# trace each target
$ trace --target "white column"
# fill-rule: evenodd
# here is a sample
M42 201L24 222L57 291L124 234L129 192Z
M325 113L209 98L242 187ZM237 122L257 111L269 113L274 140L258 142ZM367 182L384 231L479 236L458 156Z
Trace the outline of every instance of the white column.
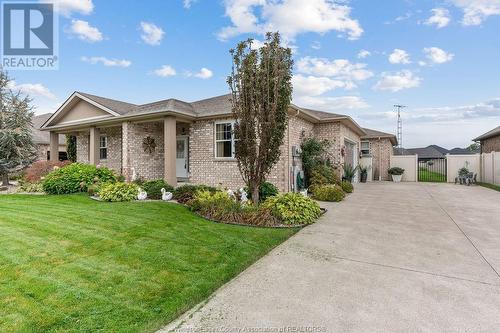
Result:
M58 161L59 159L59 134L55 132L51 131L50 134L50 161Z
M91 128L90 129L89 150L89 163L94 165L98 165L100 161L99 149L100 141L100 132L98 128L93 127Z
M170 185L175 187L177 185L176 166L176 118L173 116L167 116L164 120L164 178L166 182Z

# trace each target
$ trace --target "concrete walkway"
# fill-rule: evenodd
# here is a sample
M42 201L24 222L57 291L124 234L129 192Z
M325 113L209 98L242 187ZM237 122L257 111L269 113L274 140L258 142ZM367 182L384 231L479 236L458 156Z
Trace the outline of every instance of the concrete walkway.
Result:
M373 183L358 185L353 194L340 204L322 204L330 210L319 222L306 228L263 258L218 291L206 302L167 327L163 331L200 331L212 329L228 332L250 331L267 332L293 331L297 329L311 332L500 332L500 193L482 187L441 184Z

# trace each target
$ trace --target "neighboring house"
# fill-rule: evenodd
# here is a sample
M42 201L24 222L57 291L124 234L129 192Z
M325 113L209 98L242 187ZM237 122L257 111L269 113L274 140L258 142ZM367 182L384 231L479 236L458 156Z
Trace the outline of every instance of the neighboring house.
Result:
M454 148L450 150L444 148L437 145L431 145L421 148L414 148L404 149L404 155L418 155L419 160L430 160L434 159L445 158L447 154L454 155L467 155L476 154L480 152L478 151L471 150L467 148Z
M61 134L75 135L77 139L77 161L110 167L123 175L127 180L164 178L167 182L175 186L179 182L199 183L237 188L244 185L234 156L235 140L231 132L234 124L231 112L230 94L189 103L174 99L139 105L119 101L75 91L65 102L44 124L42 130L50 131L51 145L56 150ZM305 109L291 104L289 111L289 120L280 159L267 179L283 191L291 191L296 189L297 174L301 171L300 144L305 137L331 140L332 144L329 153L332 163L358 165L362 137L375 140L349 116Z
M474 139L473 141L479 142L481 147L481 153L483 153L500 152L500 125L492 130Z
M38 156L36 160L49 160L50 156L50 143L49 132L41 131L40 128L52 115L52 113L46 113L38 116L34 116L32 120L32 128L31 128L33 140L36 146ZM58 151L58 160L67 160L66 144L66 140L65 136L59 136Z
M366 134L361 137L361 156L372 157L372 170L373 180L390 180L390 177L387 170L390 168L390 159L393 154L393 147L397 145L397 140L395 135L382 132L366 128L363 128Z

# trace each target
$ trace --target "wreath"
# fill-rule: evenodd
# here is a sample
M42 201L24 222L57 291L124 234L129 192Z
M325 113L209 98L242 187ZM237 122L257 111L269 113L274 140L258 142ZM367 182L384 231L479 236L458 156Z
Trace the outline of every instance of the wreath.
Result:
M150 154L154 152L156 147L156 144L154 139L148 136L149 137L144 138L143 141L143 147L144 151Z

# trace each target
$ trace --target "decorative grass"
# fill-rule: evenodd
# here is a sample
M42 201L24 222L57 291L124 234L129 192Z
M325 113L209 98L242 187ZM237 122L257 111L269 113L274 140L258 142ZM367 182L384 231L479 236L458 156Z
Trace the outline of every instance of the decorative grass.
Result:
M166 324L199 302L262 256L296 232L292 229L267 229L218 224L200 218L181 205L160 202L109 203L94 201L80 194L74 195L48 196L0 195L0 332L152 332Z

